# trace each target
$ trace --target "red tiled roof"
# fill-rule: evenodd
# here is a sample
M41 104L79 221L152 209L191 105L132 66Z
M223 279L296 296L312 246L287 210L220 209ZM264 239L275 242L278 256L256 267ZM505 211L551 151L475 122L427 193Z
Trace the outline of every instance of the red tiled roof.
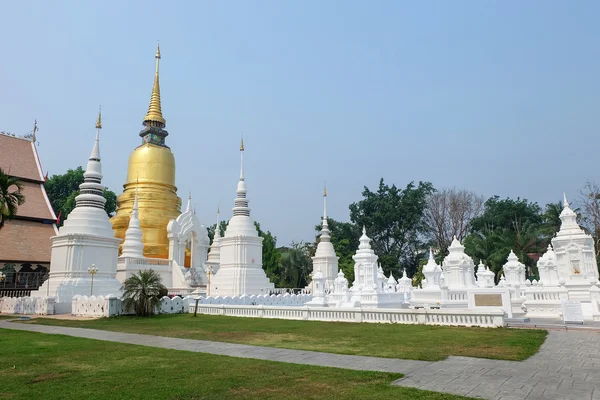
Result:
M24 262L49 263L51 258L51 237L57 235L53 224L44 224L40 222L20 220L8 220L0 230L0 261L7 262L11 261Z
M42 182L44 179L40 169L36 152L32 141L26 139L0 134L0 168L6 173L12 176Z
M56 219L47 202L42 184L30 182L21 182L22 188L21 192L25 199L24 203L18 207L17 218L21 217L36 218L51 220L55 220Z

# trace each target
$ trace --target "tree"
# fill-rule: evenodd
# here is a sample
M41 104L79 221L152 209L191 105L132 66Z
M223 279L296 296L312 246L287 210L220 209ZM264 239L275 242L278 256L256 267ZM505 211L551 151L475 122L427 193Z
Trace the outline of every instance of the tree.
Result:
M427 206L424 213L424 219L427 226L427 236L430 240L432 245L438 249L438 254L446 255L448 247L455 236L461 243L469 232L470 224L472 220L480 215L483 210L484 198L467 190L453 188L435 192L429 195L427 199Z
M342 222L329 218L327 218L328 226L331 233L331 242L338 257L338 267L343 271L345 276L351 284L354 280L354 262L352 257L357 251L361 234L361 227L350 222ZM316 231L320 233L323 224L320 224L315 227Z
M501 199L496 195L485 201L483 213L471 221L471 231L464 244L468 254L475 258L475 263L482 262L490 267L494 272L499 273L511 249L528 268L530 275L534 272L534 260L529 256L533 253L539 253L545 250L546 245L543 227L543 220L539 204L529 202L525 199Z
M581 192L582 214L582 221L585 228L592 236L594 240L596 255L598 261L600 264L600 186L594 182L588 181Z
M123 284L123 305L126 310L133 309L138 316L149 316L153 314L156 309L160 304L160 295L166 291L166 287L162 284L160 275L155 270L142 270L126 279Z
M307 286L309 277L312 270L312 261L310 257L311 248L311 244L303 242L292 242L291 247L283 247L279 249L281 255L281 259L279 279L279 287L299 288L303 288Z
M268 278L274 283L278 281L280 273L280 263L281 255L276 246L276 237L272 235L270 231L262 231L259 223L255 221L254 223L260 237L263 237L262 250L262 266Z
M62 216L59 226L61 226L66 218L75 207L76 203L75 199L79 194L79 187L84 180L84 171L81 166L74 170L70 168L65 174L59 175L54 175L46 181L45 188L52 207L56 215L61 214ZM116 208L116 194L106 187L103 194L106 200L105 207L106 212L110 216L114 215Z
M361 227L365 225L368 234L373 241L372 245L376 253L386 274L392 272L397 276L400 271L400 266L407 269L409 275L414 274L426 249L425 241L426 225L424 219L424 213L427 203L427 199L435 190L430 182L420 182L416 187L413 181L407 185L405 189L398 189L395 185L389 186L381 178L377 192L373 192L366 187L362 193L363 200L350 205L350 217L352 222Z
M18 207L24 203L25 199L21 192L22 186L16 177L9 176L0 169L0 230L4 225L6 221L12 219L18 214Z

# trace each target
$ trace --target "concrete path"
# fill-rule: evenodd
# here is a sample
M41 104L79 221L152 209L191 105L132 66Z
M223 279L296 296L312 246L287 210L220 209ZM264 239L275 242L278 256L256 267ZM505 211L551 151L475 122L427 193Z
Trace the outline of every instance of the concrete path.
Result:
M600 400L600 333L588 331L551 331L539 353L524 362L491 360L463 357L450 357L445 361L431 362L344 355L216 342L105 331L99 330L14 323L0 320L0 328L64 335L123 343L238 357L359 370L371 370L402 373L406 376L393 384L488 399L545 399Z

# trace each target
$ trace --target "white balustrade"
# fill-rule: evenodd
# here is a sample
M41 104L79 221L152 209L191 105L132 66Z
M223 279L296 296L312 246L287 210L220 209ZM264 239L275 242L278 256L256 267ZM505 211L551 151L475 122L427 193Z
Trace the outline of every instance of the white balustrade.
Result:
M297 320L382 323L440 325L463 326L498 327L505 326L504 313L501 309L483 311L471 309L412 309L338 308L309 307L305 306L299 307L287 307L256 305L235 305L198 303L197 314L286 319ZM194 301L189 304L189 312L193 314L196 308Z

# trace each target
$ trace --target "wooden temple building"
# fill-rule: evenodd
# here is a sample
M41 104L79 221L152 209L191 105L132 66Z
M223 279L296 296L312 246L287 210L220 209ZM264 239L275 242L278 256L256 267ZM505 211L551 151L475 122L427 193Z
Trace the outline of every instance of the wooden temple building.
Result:
M36 147L36 127L33 133L22 137L0 132L0 168L7 174L18 178L22 185L22 193L25 199L24 203L19 207L16 218L7 221L0 230L0 270L4 276L0 283L0 291L21 290L27 290L36 289L47 276L50 267L51 249L51 237L57 234L56 217L46 193L44 186L45 179Z

